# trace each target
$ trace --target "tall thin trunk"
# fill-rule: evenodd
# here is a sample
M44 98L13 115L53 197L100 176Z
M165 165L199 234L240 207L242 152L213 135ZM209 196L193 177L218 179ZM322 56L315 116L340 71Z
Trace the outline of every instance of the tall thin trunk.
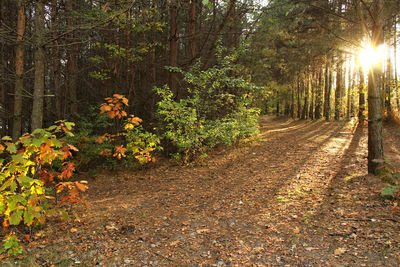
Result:
M382 129L382 124L383 116L381 99L382 85L382 63L381 62L372 66L369 72L368 81L368 155L368 172L370 173L377 174L379 167L383 165L384 159ZM375 0L374 3L373 9L371 9L373 16L374 23L372 29L372 36L371 41L374 48L384 43L383 32L383 0Z
M290 110L290 114L293 119L295 118L295 84L293 83L291 87L291 101Z
M325 86L324 105L324 115L326 120L329 120L330 118L331 107L330 106L331 91L332 85L332 75L331 70L329 66L330 63L328 59L327 58L325 69Z
M8 121L7 117L5 113L7 109L6 104L7 91L6 84L6 69L5 48L5 43L2 39L1 44L1 51L0 74L1 82L0 80L1 94L1 100L0 104L1 106L0 110L1 118L1 131L0 136L4 136L7 135ZM3 27L5 20L5 6L4 8L5 3L0 3L0 28L3 32Z
M400 106L400 94L398 86L397 69L397 16L395 16L394 19L394 60L395 58L393 65L394 63L394 81L396 93L396 101L397 107L399 110Z
M23 89L24 59L24 37L26 20L25 9L25 0L18 0L17 5L18 10L17 21L17 36L16 40L15 61L15 70L16 74L15 83L14 115L13 122L12 137L14 141L20 137L22 129L22 95Z
M189 25L189 43L190 57L189 61L191 61L195 58L196 54L196 37L195 39L196 33L196 25L197 19L196 14L197 0L191 0L190 2L190 6Z
M352 58L350 57L349 56L348 63L348 73L347 71L348 76L347 93L347 111L346 115L347 119L350 119L351 114L352 96L352 77L351 62Z
M360 122L364 122L362 121L366 118L365 117L364 115L366 106L364 105L366 104L365 99L365 89L364 72L362 66L360 66L358 71L359 73L359 83L358 87L359 93L359 107L358 118Z
M342 110L342 101L343 81L343 55L339 54L338 58L336 74L336 81L335 100L335 120L339 120L341 116Z
M385 70L385 79L384 83L385 93L385 108L387 112L390 112L392 110L391 101L391 87L390 83L391 77L391 63L390 58L388 58L386 64L387 62L387 66Z
M310 86L310 82L309 80L307 84L304 84L304 104L302 114L302 119L307 119L308 117L308 102Z
M67 84L68 88L70 108L69 113L70 116L74 116L78 112L77 93L77 57L78 49L76 44L72 44L67 51L67 73L68 80ZM72 30L74 27L74 22L73 13L75 6L73 0L68 0L65 4L66 9L69 13L68 15L67 22L68 30ZM68 37L70 38L69 42L74 42L74 34L75 33L71 32Z
M297 80L297 118L300 118L301 116L301 109L300 94L300 78L298 75Z
M279 92L277 89L276 94L276 102L277 100L276 105L276 116L279 116L280 114L280 101L279 96Z
M51 51L52 61L52 83L53 89L55 93L55 110L57 119L63 119L62 108L62 99L61 82L60 59L60 55L58 43L59 42L55 41L54 46ZM52 37L55 40L57 40L58 30L58 13L57 0L51 0L51 15Z
M177 67L177 59L178 39L177 30L178 8L178 4L176 0L171 0L169 8L170 12L170 33L169 42L170 46L169 59L169 65L173 67ZM176 73L174 72L170 72L169 75L169 86L172 91L176 93L177 93L177 87L176 89L177 82Z
M314 99L315 93L315 80L314 78L315 74L313 73L311 74L310 75L309 82L309 86L311 90L310 106L309 109L309 118L313 120L314 120L314 109L315 103Z
M321 119L322 115L322 111L321 113L322 108L322 104L323 86L322 78L323 76L323 70L321 67L318 74L318 84L316 90L316 100L315 115L315 119Z
M44 98L45 76L45 57L44 40L45 36L44 11L44 5L42 1L37 1L35 9L35 44L36 48L34 57L35 65L33 102L31 118L31 129L32 131L39 128L42 128L43 124L43 102Z

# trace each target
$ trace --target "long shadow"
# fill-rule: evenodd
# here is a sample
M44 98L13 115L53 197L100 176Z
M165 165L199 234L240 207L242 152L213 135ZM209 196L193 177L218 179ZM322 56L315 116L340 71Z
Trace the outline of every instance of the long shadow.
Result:
M355 152L356 152L360 145L361 138L363 137L363 133L364 129L362 125L358 125L349 146L345 151L341 160L339 167L337 167L338 171L336 173L332 178L328 186L325 191L324 197L321 204L314 214L314 217L319 217L320 220L326 206L328 206L332 199L333 193L335 190L341 186L341 179L346 173L346 169L344 168L349 157L354 156Z
M251 152L255 151L259 158L260 151L265 154L267 159L271 162L282 162L294 157L300 157L295 165L291 165L292 172L286 173L286 177L283 177L276 181L277 179L273 177L269 179L275 179L275 185L271 188L270 183L265 192L271 197L273 197L285 183L294 178L297 171L309 160L310 156L320 149L345 126L345 124L337 125L333 130L330 123L323 123L322 127L313 130L314 127L319 125L311 124L309 125L302 130L297 130L281 133L276 137L272 138L275 140L270 143L276 144L276 140L283 139L291 141L280 146L282 146L279 151L285 151L284 153L277 155L273 147L269 146L270 142L263 143L257 147L257 150L252 150L233 160L229 161L224 165L215 171L225 174L230 170L231 166L242 164L252 158ZM227 193L221 195L232 194L232 191L227 192L228 187L229 188L243 191L246 187L253 186L255 181L244 177L250 177L252 173L246 173L246 171L240 171L241 175L235 174L239 179L232 181L234 183L226 184L222 181L219 187L220 191ZM313 148L306 148L309 144L307 140L325 135L330 132L333 132L319 142L312 144ZM263 169L263 172L273 171L270 165L267 164ZM307 151L307 153L297 154L298 151ZM259 165L261 162L255 162L254 165ZM268 177L264 178L264 182L270 182L266 181ZM217 196L217 198L224 197L226 196ZM256 183L262 182L261 180ZM301 138L296 137L301 136ZM251 163L249 164L251 168ZM279 175L279 170L277 172Z

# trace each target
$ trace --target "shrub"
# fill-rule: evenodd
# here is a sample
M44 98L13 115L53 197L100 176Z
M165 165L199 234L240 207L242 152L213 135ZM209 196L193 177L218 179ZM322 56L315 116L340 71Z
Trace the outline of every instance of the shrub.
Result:
M73 164L70 160L73 151L78 149L63 141L61 137L65 135L73 135L70 133L73 123L59 121L57 125L52 126L46 129L37 129L31 134L25 134L19 138L18 142L12 142L11 138L6 136L1 139L0 148L0 152L5 156L0 161L0 216L3 220L2 224L4 229L11 225L18 225L22 223L30 227L38 225L44 224L47 215L55 214L55 210L48 200L53 198L50 193L59 194L63 191L67 192L61 201L67 201L72 203L76 203L80 201L79 195L87 189L84 181L79 182L70 180L75 169ZM14 255L20 251L20 247L17 245L18 239L10 234L3 242L3 250ZM58 172L52 165L55 161L59 167ZM61 209L59 213L65 213Z
M111 97L106 98L104 103L100 105L100 112L94 112L99 109L91 108L91 111L87 117L82 117L78 124L78 133L72 138L69 141L77 147L80 151L76 158L79 170L90 170L97 166L107 167L113 169L120 163L130 166L137 164L143 164L156 161L152 155L154 151L161 148L157 136L144 130L140 124L143 120L132 115L128 115L125 109L128 105L128 101L123 95L115 94Z
M259 109L252 107L254 92L260 89L235 74L236 66L229 56L224 59L220 58L221 62L214 67L204 71L200 69L200 64L196 64L188 73L176 67L168 69L182 74L187 86L186 97L176 100L174 95L168 87L154 88L160 99L158 104L157 114L160 126L160 134L171 148L173 155L185 164L206 148L210 148L220 144L230 145L236 143L242 138L258 133L258 123Z

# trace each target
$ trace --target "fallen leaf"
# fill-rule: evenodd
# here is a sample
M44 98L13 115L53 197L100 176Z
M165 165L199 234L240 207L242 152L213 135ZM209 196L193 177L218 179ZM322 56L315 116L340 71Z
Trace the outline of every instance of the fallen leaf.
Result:
M175 241L170 242L170 246L175 246L181 242L179 240L175 240Z
M78 229L76 228L71 228L70 231L72 233L74 233L78 231Z
M347 251L346 248L337 248L334 252L335 255L337 256L342 254L346 252Z
M202 234L200 233L205 233L211 231L208 229L199 229L198 228L197 233Z

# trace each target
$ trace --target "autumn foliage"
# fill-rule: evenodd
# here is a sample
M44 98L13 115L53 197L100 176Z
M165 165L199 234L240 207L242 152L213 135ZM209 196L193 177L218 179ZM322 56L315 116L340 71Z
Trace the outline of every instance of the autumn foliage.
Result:
M63 141L62 137L66 135L72 135L71 131L74 124L60 120L57 125L52 126L46 129L37 129L31 134L24 134L17 142L12 142L11 138L6 136L1 139L0 148L0 152L3 157L0 161L0 216L3 228L7 228L11 225L18 225L22 223L30 227L39 224L44 224L46 217L50 214L56 214L57 210L54 209L55 202L48 201L62 195L62 202L78 203L81 199L80 194L86 191L87 187L85 181L71 181L75 168L74 164L71 160L72 155L72 151L77 151L77 148ZM53 165L57 162L61 163L61 168L57 171Z

